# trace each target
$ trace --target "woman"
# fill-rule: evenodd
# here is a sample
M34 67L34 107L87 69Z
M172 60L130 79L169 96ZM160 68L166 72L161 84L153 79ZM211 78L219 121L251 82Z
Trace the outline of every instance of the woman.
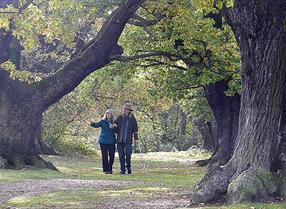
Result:
M109 108L105 113L103 118L98 122L96 123L92 122L90 125L95 128L101 128L101 131L98 142L100 145L102 156L102 160L103 172L106 174L112 174L112 169L114 161L115 149L115 135L114 126L113 124L114 120L113 111Z

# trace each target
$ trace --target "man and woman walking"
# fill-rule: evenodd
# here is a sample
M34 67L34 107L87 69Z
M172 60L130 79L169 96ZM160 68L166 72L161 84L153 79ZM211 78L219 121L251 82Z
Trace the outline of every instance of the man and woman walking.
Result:
M103 172L107 174L112 174L113 170L114 157L115 153L115 144L117 144L117 148L120 162L120 174L127 174L125 173L132 174L131 166L132 144L138 142L138 127L136 119L132 112L134 112L130 104L125 104L122 109L122 113L115 121L114 118L113 111L110 109L106 111L103 118L99 122L95 123L91 123L91 126L95 128L101 128L101 131L98 142L100 145L102 156L102 162Z

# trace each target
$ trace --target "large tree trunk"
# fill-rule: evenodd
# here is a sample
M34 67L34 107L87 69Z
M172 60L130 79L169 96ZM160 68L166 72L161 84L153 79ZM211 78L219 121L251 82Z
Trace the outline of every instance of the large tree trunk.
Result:
M215 118L217 130L218 145L214 154L211 160L212 163L217 162L223 166L231 157L233 153L236 138L238 130L238 126L240 105L240 95L237 94L233 96L228 96L224 93L227 91L228 87L227 81L223 80L216 83L209 85L205 87L205 95L213 113Z
M1 82L0 85L0 116L1 120L0 125L0 156L6 159L8 164L17 168L21 168L26 165L35 165L42 167L48 167L56 170L54 166L45 161L38 156L38 152L35 146L35 142L37 131L41 122L42 117L40 112L36 112L36 104L31 100L32 96L32 92L26 85L19 82L16 82L10 79L8 73L0 71Z
M192 202L206 202L214 199L223 194L227 193L228 200L232 202L253 201L265 201L269 197L280 192L275 178L273 177L271 169L278 150L279 128L282 110L282 94L284 85L286 61L286 31L285 27L286 11L286 1L272 1L236 0L234 8L227 10L227 19L232 27L239 45L241 54L241 58L242 92L238 134L236 145L233 156L227 164L223 166L215 164L208 167L207 173L199 183L193 188Z
M279 186L279 192L281 196L286 196L286 179L285 181L286 173L286 78L284 84L283 100L282 104L283 104L281 121L280 124L280 135L279 146L278 151L276 156L277 160L272 167L273 170L279 169L280 176L281 180Z
M113 12L105 23L97 36L78 56L73 58L70 62L55 74L45 79L38 83L28 84L15 80L10 79L8 73L0 68L0 166L5 167L13 166L17 168L21 168L26 165L36 165L42 167L56 168L49 163L40 158L34 141L38 138L39 130L41 124L43 112L51 105L73 90L77 85L91 73L110 63L114 47L117 47L118 40L128 20L140 5L142 4L143 0L122 1L120 6ZM2 58L0 54L0 60L7 60L6 56ZM13 55L11 54L7 57L13 60ZM3 44L7 44L0 40L0 44ZM2 35L0 30L0 37ZM3 47L0 45L0 49Z

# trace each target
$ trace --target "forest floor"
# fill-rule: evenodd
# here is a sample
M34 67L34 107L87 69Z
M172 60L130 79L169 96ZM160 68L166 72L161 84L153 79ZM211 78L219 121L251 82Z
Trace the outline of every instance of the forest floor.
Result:
M135 209L139 208L150 209L192 208L225 209L286 209L286 203L276 203L256 204L248 203L234 206L220 204L208 205L201 205L191 206L189 199L189 193L190 189L204 174L205 168L194 166L194 162L199 159L203 159L209 157L208 153L190 151L192 152L154 153L150 153L142 155L136 154L133 155L133 175L119 175L118 171L119 169L118 160L116 157L114 174L110 175L103 174L101 170L101 161L99 157L73 156L43 156L48 160L52 161L56 166L60 172L43 169L5 170L0 170L0 208L21 209L93 209L97 208L106 209L127 209L131 208ZM147 165L148 172L146 175L143 162Z

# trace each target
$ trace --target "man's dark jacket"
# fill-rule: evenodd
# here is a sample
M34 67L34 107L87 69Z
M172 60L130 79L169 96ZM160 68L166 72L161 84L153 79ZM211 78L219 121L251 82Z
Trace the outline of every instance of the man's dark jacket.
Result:
M122 115L119 116L115 122L118 127L116 129L117 136L116 141L117 143L121 143L132 144L133 142L133 134L135 140L138 140L138 127L136 119L133 114L129 114L128 116Z

